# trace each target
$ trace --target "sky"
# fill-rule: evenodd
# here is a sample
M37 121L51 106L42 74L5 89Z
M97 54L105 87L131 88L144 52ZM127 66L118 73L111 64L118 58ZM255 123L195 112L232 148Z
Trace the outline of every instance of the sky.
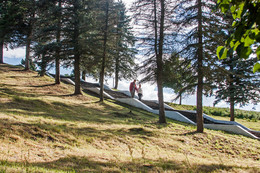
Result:
M128 9L134 1L135 0L122 0L125 4Z
M16 65L20 64L22 58L23 60L25 56L25 48L18 48L13 50L9 49L9 50L4 49L4 62L9 64ZM143 84L142 83L143 93L143 99L148 100L158 100L157 92L157 88L155 84L154 85L147 83ZM165 87L164 92L164 101L170 102L174 97L175 95L171 89ZM186 96L182 101L182 104L192 105L196 105L196 95ZM237 106L235 107L241 109L246 110L254 110L252 109L253 107L255 111L260 111L260 104L256 105L248 104L247 106L241 107ZM119 82L118 90L128 90L129 86L129 85L131 81L123 80ZM203 100L203 106L213 106L214 98L215 97L205 97L204 95ZM112 78L108 78L104 80L106 81L105 82L110 88L114 87L114 83ZM216 105L216 107L228 107L230 106L223 101ZM61 68L61 74L70 74L72 70ZM127 7L128 9L131 5L131 3L135 0L123 0ZM87 79L88 82L96 82L94 79L88 78ZM51 69L50 73L54 73L54 69ZM137 78L138 81L141 78ZM175 102L178 103L178 101Z

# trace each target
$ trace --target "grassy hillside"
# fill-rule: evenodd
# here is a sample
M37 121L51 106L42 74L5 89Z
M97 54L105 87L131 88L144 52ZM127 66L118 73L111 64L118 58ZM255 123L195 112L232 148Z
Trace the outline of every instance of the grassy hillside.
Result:
M0 172L127 172L253 172L259 172L260 141L242 136L227 133L220 131L207 130L202 134L195 133L196 127L187 124L169 120L167 125L158 125L158 116L142 110L120 104L111 100L107 100L103 103L99 103L98 98L85 94L81 96L73 96L73 86L64 84L58 86L53 85L54 80L48 77L40 77L34 72L27 72L17 67L0 64Z

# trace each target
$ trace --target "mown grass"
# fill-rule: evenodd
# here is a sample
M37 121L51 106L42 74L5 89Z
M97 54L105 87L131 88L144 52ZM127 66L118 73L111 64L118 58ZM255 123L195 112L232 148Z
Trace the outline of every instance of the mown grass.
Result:
M242 136L205 129L205 133L195 133L196 127L168 119L168 123L164 125L157 124L158 116L139 109L122 104L112 100L107 100L103 103L98 102L98 98L85 93L81 96L73 96L73 86L64 84L53 86L54 80L47 77L38 77L37 73L24 71L17 67L6 65L0 65L0 152L0 172L259 172L260 141Z

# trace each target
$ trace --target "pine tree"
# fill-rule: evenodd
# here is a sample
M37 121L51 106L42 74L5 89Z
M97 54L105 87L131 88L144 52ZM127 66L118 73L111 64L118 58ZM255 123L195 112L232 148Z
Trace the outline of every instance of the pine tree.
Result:
M55 21L57 21L56 38L57 47L55 51L55 82L56 84L60 84L60 68L61 52L61 37L62 23L61 25L62 21L62 1L60 0L58 0L57 5L57 14L54 16L57 16L57 20Z
M117 23L116 3L112 0L102 0L104 1L99 1L98 5L97 14L97 22L98 20L96 31L97 34L96 45L100 45L95 49L95 56L94 54L95 59L100 59L99 65L100 67L99 75L100 91L100 101L102 102L104 99L104 93L103 95L104 87L104 80L105 76L110 75L110 77L113 70L113 62L115 53L116 34L115 34Z
M166 47L168 47L168 42L166 42L166 36L170 33L168 32L173 32L173 28L171 27L172 13L172 9L174 5L174 2L170 0L155 0L151 1L145 0L146 1L136 0L131 10L136 14L134 16L136 20L136 24L140 26L139 31L140 31L139 36L141 44L139 45L142 53L146 58L140 68L142 73L144 73L146 77L141 81L148 81L157 82L158 91L159 109L159 123L166 123L164 108L163 93L163 83L162 79L163 65L163 59L167 51Z
M56 31L61 31L61 37L59 42L58 32L56 32L55 37L56 43L62 47L58 46L58 50L63 57L66 58L66 64L70 67L72 63L74 67L75 85L75 89L74 94L76 95L81 94L81 82L80 82L82 62L89 58L91 44L94 44L91 42L92 37L91 34L96 32L92 30L93 21L94 21L93 15L94 11L93 10L95 5L95 1L91 0L77 0L73 1L69 0L65 0L61 5L62 9L61 18L62 24L60 29L58 26ZM59 18L55 20L59 23ZM56 54L57 56L57 49Z
M194 76L197 80L197 132L203 132L204 127L203 122L203 115L202 98L203 94L207 94L212 95L214 86L213 85L214 79L212 76L213 72L217 69L216 65L217 67L215 52L216 46L221 41L221 37L218 37L219 32L219 28L223 27L223 16L217 11L215 9L217 1L215 0L205 1L207 0L181 0L175 9L176 16L173 21L173 24L179 28L174 35L176 34L174 46L180 48L178 51L181 57L186 59L191 62L191 65L195 70Z
M38 5L38 0L30 0L32 1L26 0L21 0L21 5L24 10L23 17L23 28L21 25L21 32L24 36L24 39L22 39L23 37L20 38L23 43L26 47L25 62L25 70L29 70L30 68L31 55L32 49L31 51L32 42L33 42L35 37L34 36L35 26L36 28L35 23L37 19L37 10L39 9L37 5Z
M197 68L198 77L197 96L197 132L201 132L202 133L204 129L203 122L203 103L202 99L203 91L203 43L202 36L203 38L202 27L202 4L201 0L198 0L197 3L198 17L197 15L198 25L198 34L197 32L198 41L197 60L198 63Z
M37 60L41 60L40 65L42 71L47 71L43 68L45 68L51 63L55 62L55 84L60 84L60 61L67 59L68 55L67 57L66 43L61 42L64 40L60 37L64 34L64 24L62 24L62 20L64 20L65 16L63 7L66 3L66 1L58 0L53 1L40 1L38 7L38 17L35 24L37 26L35 30L35 36L37 39L36 44L34 47L35 56L38 57Z
M175 94L177 94L177 96L172 100L176 100L179 99L179 103L181 106L182 98L185 94L189 95L195 93L196 81L196 77L195 79L193 75L195 70L191 67L191 63L182 58L174 53L173 53L171 57L168 59L164 61L163 78L163 86L166 87L173 89Z
M75 89L74 93L75 95L82 94L81 92L80 83L80 63L81 59L80 48L80 11L81 9L80 4L80 0L76 0L72 2L72 9L73 13L72 18L73 21L72 26L72 38L73 44L72 42L73 47L73 51L74 66L75 84Z
M8 43L13 49L15 42L18 40L16 40L18 33L18 27L22 19L21 16L21 12L22 14L23 10L20 6L20 1L18 0L2 0L0 4L0 63L3 63L3 51L4 47L8 47Z
M105 2L104 11L105 9L104 25L105 23L103 31L104 32L103 39L103 47L102 62L100 74L100 101L103 101L104 99L104 82L105 70L107 58L107 49L108 33L109 16L109 10L110 4L109 0L106 0Z
M235 121L234 109L235 105L240 104L241 107L247 104L251 101L252 103L256 104L260 102L259 93L260 95L260 84L259 79L260 75L252 73L252 66L257 60L256 58L252 59L245 60L241 59L235 55L221 61L222 75L220 72L219 74L217 82L216 99L215 104L223 100L230 104L230 121Z
M123 1L120 1L115 4L115 10L117 15L116 24L117 26L115 30L116 41L115 42L115 53L114 57L115 57L114 63L115 73L115 84L114 88L116 89L118 88L118 84L120 79L133 79L136 75L135 69L136 65L134 61L135 56L134 56L136 51L133 47L135 42L135 38L131 32L132 28L130 26L130 19L126 14L126 10L125 5L121 2Z
M259 86L259 82L257 83L257 75L253 75L250 68L250 63L252 67L256 59L249 59L247 63L245 60L239 60L236 54L229 50L229 58L225 60L216 61L217 57L215 53L217 46L225 44L225 40L234 32L232 25L233 21L232 14L227 12L224 16L219 10L214 10L214 14L210 14L211 19L208 25L204 26L205 34L205 45L204 54L207 61L207 66L203 68L206 69L204 73L207 82L205 86L211 85L216 93L216 100L214 104L216 104L222 100L225 100L230 103L230 109L231 121L234 121L234 105L239 104L242 106L246 104L250 101L257 104L258 97L254 94L259 92L257 86ZM244 88L245 92L243 95L239 94L241 88ZM214 9L215 4L211 5L210 9ZM240 89L236 83L239 83ZM242 100L241 97L245 97Z

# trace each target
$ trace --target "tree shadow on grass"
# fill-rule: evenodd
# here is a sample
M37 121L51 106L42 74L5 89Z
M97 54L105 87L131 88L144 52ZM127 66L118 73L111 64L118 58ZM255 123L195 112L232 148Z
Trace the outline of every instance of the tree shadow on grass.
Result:
M100 101L89 101L91 102L86 102L82 104L88 105L89 104L93 104L100 103Z
M140 159L127 162L121 162L120 160L112 161L106 160L102 161L102 159L97 160L99 161L94 160L94 158L81 157L75 157L71 157L63 158L53 162L45 163L37 163L32 165L34 166L41 167L49 169L53 169L66 171L70 171L72 170L76 172L158 172L159 170L163 171L172 170L180 170L181 168L179 165L173 162L155 161L144 159L146 160ZM146 163L143 162L145 161Z
M52 95L50 96L61 97L71 97L76 95L72 94L64 94L62 95Z
M87 106L80 104L68 104L61 102L53 101L48 103L42 100L33 98L29 98L18 97L22 95L15 93L11 93L14 95L19 95L13 97L12 101L5 103L1 103L1 112L9 114L29 116L36 117L43 117L50 118L58 120L62 120L75 122L78 121L84 122L105 123L126 124L125 119L119 118L115 116L114 111L118 109L106 103L96 103L100 106L85 107ZM138 124L138 121L135 122ZM127 117L130 118L132 117ZM144 122L139 122L142 123Z
M19 85L9 84L0 84L0 87L6 87L4 88L15 87Z
M52 125L36 123L24 123L19 121L15 121L10 119L1 119L0 124L0 133L2 137L4 137L13 142L16 142L20 139L12 136L17 135L27 139L30 139L35 141L38 140L42 140L52 142L59 142L65 144L65 143L72 146L75 141L74 139L69 138L69 136L62 135L58 133L55 129L64 129L64 127L58 126L60 127L55 127L59 125ZM9 135L10 131L12 135Z
M186 132L188 133L179 134L182 136L188 136L198 134L202 134L196 131L192 131L190 132Z
M43 170L48 171L52 170L68 172L75 172L79 173L88 172L170 172L187 172L202 173L228 171L235 169L251 171L252 172L257 171L257 168L251 167L252 168L247 167L229 166L222 164L200 164L187 166L186 164L182 162L170 161L162 159L157 160L145 159L144 158L138 159L134 159L129 161L123 162L117 159L112 161L104 158L79 157L73 156L68 156L70 157L61 158L57 160L50 162L28 163L2 161L0 161L0 165L4 165L6 167L20 167L29 171L30 171L30 168L36 171L39 170Z
M4 93L8 94L8 95L16 97L21 97L19 96L24 97L36 97L39 95L29 93L21 92L20 92L17 90L8 88L11 86L15 86L16 85L12 85L8 86L10 85L5 85L5 87L1 87L0 90L1 91Z
M51 84L40 85L34 86L30 85L32 86L27 86L30 87L41 88L42 87L55 86L56 84L55 83L51 83Z
M12 134L20 136L26 139L30 139L35 141L39 141L43 140L51 142L56 142L64 144L72 145L76 142L74 138L71 138L71 136L76 136L74 137L80 136L85 138L89 143L93 142L93 139L105 141L108 141L112 139L117 140L119 136L121 138L125 136L130 136L134 138L146 138L151 136L155 137L158 135L154 132L141 128L121 128L117 129L111 128L105 129L101 129L93 127L77 127L64 124L59 124L41 123L37 122L33 123L32 122L28 123L24 123L19 121L15 121L10 119L1 119L0 124L0 132L1 136L7 138L11 141L15 142L19 139L9 135L10 131ZM66 132L65 134L60 132ZM69 134L71 135L64 135Z
M121 137L129 136L135 138L140 138L157 137L158 135L157 133L143 128L128 128L110 129L109 128L107 129L101 130L101 129L89 127L81 128L70 127L71 131L72 131L80 136L84 136L90 138L94 138L98 140L107 141L113 139L115 139L115 141L118 137L123 138ZM122 140L121 138L120 141ZM126 140L125 143L127 142Z
M22 92L14 89L10 89L6 86L0 89L12 97L13 97L13 101L3 104L3 112L29 116L40 116L59 120L78 121L86 121L100 123L115 123L117 124L122 123L127 124L127 118L131 123L140 124L151 124L151 121L157 120L157 115L148 112L135 107L130 106L126 104L113 100L105 98L106 102L101 103L97 101L80 104L74 104L74 105L62 103L55 102L51 103L35 98L36 97L43 96L41 95L31 94ZM92 107L84 106L91 103L97 104L102 107L101 109L97 107ZM29 87L41 88L39 87L51 86L56 85L53 83L50 84L34 86ZM59 95L56 97L69 97L74 96L72 93L67 95ZM116 107L110 104L111 103L121 106L122 107ZM158 128L166 127L164 126L158 125ZM88 95L92 92L87 92ZM55 96L55 95L48 94L48 95ZM29 98L22 98L27 97Z
M99 96L100 95L96 93L88 90L87 89L83 89L82 91L87 94L91 96L96 97L98 98Z
M158 116L141 109L113 100L109 99L105 99L106 101L102 103L97 100L93 101L93 99L88 102L81 104L67 104L62 102L54 101L50 103L36 98L40 95L38 95L21 92L13 89L9 89L7 86L0 88L2 92L6 93L14 99L10 102L2 104L2 112L9 113L16 115L22 115L36 117L43 117L55 119L60 120L73 121L77 121L101 123L130 124L128 123L140 124L144 124L148 125L157 126L157 128L163 128L168 126L156 123ZM60 95L57 97L70 97L75 95L70 94L68 95ZM98 107L89 107L90 104L99 105ZM115 104L121 106L119 107L115 107ZM110 103L114 104L113 106Z

